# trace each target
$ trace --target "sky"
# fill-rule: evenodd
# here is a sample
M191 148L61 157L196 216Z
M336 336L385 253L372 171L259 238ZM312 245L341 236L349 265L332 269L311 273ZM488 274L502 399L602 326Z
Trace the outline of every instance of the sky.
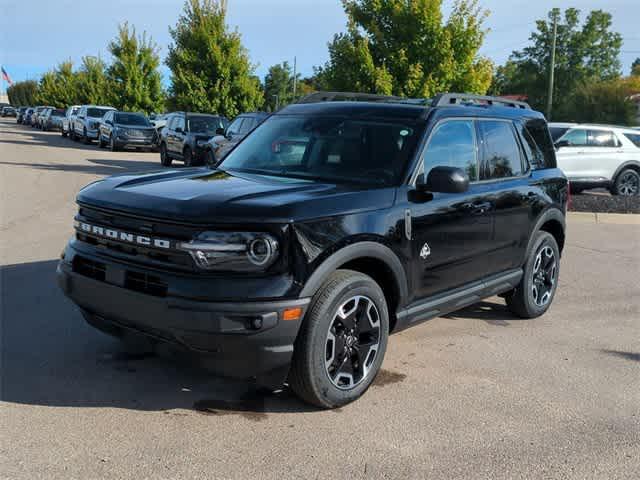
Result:
M0 0L0 62L15 81L34 79L60 62L69 59L78 64L83 55L99 55L108 60L107 44L115 37L118 24L128 20L139 32L146 31L160 47L160 55L164 59L171 40L168 27L175 25L183 6L183 0ZM239 31L258 74L262 79L271 65L297 57L298 70L304 76L312 74L313 66L323 64L328 59L327 42L337 33L345 30L346 18L340 0L228 0L228 24ZM640 55L640 32L638 26L640 15L640 1L633 0L576 0L570 2L555 0L480 0L481 6L491 12L485 25L491 29L480 52L499 64L504 63L512 50L524 47L537 19L544 18L550 9L560 4L562 8L575 7L585 12L602 7L613 15L613 30L622 34L624 41L621 57L624 73L628 74L632 61ZM169 71L163 66L164 83L168 83ZM444 0L445 13L453 0Z

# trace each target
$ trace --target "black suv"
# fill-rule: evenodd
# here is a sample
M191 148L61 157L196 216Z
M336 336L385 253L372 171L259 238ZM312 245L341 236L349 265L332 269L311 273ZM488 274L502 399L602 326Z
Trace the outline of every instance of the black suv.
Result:
M174 159L182 160L186 166L204 165L205 161L205 148L207 143L213 136L221 134L229 122L224 116L196 113L174 112L168 116L166 125L160 133L159 145L161 162L162 166L170 166Z
M172 342L204 355L219 374L255 380L260 386L279 387L286 381L302 399L322 407L336 407L358 398L370 385L382 365L389 334L472 304L490 296L501 295L514 315L531 319L548 310L557 288L560 257L565 239L565 217L568 195L567 179L556 166L552 141L543 115L518 102L468 95L444 94L432 100L409 100L353 94L347 97L366 101L319 101L315 95L275 113L235 147L218 167L115 176L92 184L79 191L74 236L65 249L57 270L61 288L80 308L89 324L114 335L142 334L154 340Z

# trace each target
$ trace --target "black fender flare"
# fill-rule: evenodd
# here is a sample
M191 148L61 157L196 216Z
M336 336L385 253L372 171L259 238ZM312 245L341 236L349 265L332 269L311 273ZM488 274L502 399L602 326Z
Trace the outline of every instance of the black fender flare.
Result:
M524 262L529 257L534 241L534 234L541 229L544 224L551 220L558 221L561 225L566 238L566 218L560 209L552 207L543 212L538 219L530 233L528 242Z
M640 161L632 160L625 162L618 167L615 172L611 179L612 185L616 180L616 179L620 173L624 170L628 168L631 168L635 170L640 172Z
M300 294L300 297L310 297L314 295L331 274L341 266L350 261L362 258L373 258L384 263L391 271L398 289L399 297L399 305L404 305L408 297L408 286L407 277L403 265L395 253L388 247L382 244L370 241L363 241L346 246L331 255L318 266L306 282L304 287Z

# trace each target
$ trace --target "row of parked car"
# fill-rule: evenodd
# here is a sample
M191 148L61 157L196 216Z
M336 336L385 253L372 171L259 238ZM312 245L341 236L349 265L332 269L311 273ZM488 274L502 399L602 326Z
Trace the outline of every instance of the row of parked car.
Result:
M123 112L109 106L87 105L73 105L64 110L48 106L20 107L17 112L17 122L44 130L59 130L63 136L86 143L96 142L100 148L107 146L114 151L127 148L159 150L162 166L170 166L174 160L182 161L187 167L206 164L215 165L245 136L269 116L263 112L252 112L239 115L231 123L225 116L190 112L173 112L164 114L147 116L141 113Z

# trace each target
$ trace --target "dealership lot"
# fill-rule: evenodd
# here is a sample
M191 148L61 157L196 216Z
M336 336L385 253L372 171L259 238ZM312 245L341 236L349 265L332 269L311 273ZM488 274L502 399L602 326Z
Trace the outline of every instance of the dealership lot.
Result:
M285 392L269 395L252 392L246 385L212 377L187 355L167 349L158 356L127 355L119 343L89 328L55 285L55 261L71 232L75 193L84 185L107 175L160 168L158 154L106 151L16 124L13 119L0 119L0 185L1 337L0 478L183 478L188 476L212 478L604 478L639 478L640 466L640 226L595 224L570 220L558 294L551 311L540 319L524 321L511 316L498 298L392 336L382 372L370 392L355 404L333 411L316 411Z

